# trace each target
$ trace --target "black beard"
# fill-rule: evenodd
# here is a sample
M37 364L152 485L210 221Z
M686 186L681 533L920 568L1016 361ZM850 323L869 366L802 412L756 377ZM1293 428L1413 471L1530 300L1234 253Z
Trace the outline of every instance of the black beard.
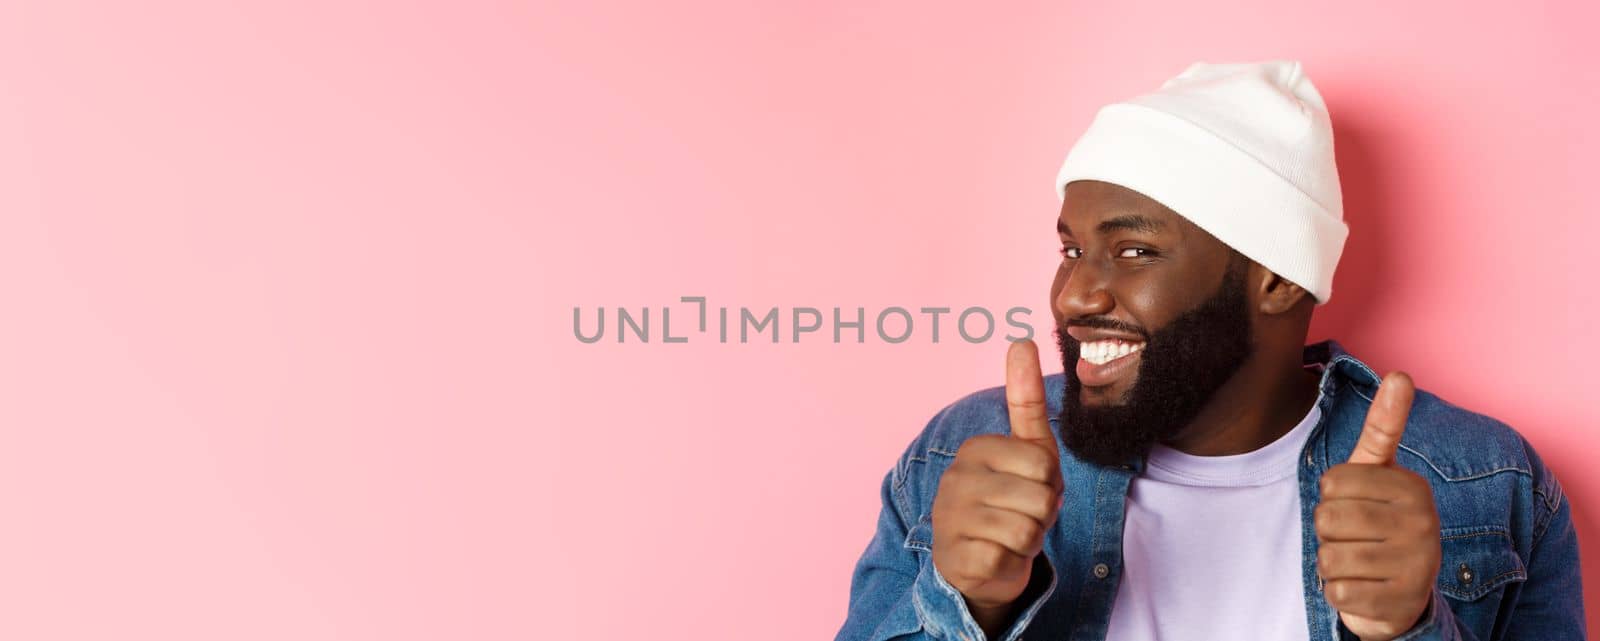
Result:
M1146 456L1156 443L1171 438L1189 424L1215 393L1244 364L1253 349L1247 298L1244 291L1245 269L1236 262L1229 269L1217 293L1152 334L1143 334L1146 341L1133 387L1118 401L1106 406L1085 406L1080 398L1082 386L1074 371L1081 345L1058 325L1057 338L1063 357L1066 390L1060 418L1065 446L1081 459L1103 466L1123 465ZM1107 319L1089 318L1067 323L1076 326L1129 329L1127 325Z

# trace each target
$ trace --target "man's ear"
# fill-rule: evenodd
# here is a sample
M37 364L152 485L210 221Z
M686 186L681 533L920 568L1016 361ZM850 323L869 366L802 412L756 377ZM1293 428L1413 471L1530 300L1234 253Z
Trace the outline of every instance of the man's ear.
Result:
M1311 295L1302 287L1272 272L1259 264L1252 261L1251 268L1251 282L1255 283L1255 298L1259 301L1257 307L1261 313L1271 315L1283 314L1295 308L1304 300L1312 299Z

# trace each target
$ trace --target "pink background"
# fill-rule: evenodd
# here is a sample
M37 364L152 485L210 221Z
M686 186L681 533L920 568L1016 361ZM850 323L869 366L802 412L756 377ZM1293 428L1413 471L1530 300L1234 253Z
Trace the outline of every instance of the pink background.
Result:
M1004 342L940 341L778 344L580 344L571 333L572 308L668 306L691 294L731 307L1029 306L1044 338L1054 254L1054 170L1097 106L1153 87L1191 62L1300 58L1332 107L1352 238L1314 339L1332 335L1380 369L1407 368L1422 386L1519 427L1561 475L1576 509L1591 594L1600 594L1600 469L1594 466L1595 273L1600 80L1594 3L1469 5L1454 1L1305 3L1057 2L984 9L922 2L464 3L39 2L0 4L0 634L5 639L254 639L831 638L843 618L850 568L872 532L878 481L933 412L968 391L1001 383Z

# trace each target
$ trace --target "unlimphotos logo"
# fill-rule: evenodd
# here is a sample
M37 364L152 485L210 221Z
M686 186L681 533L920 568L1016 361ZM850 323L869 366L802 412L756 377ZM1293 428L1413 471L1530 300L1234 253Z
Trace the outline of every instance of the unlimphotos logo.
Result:
M705 296L681 296L678 302L697 306L696 330L679 329L676 335L672 324L672 306L658 307L659 334L652 334L652 308L613 307L613 321L608 325L607 307L595 307L589 315L580 307L573 307L573 334L580 342L593 344L606 338L608 330L618 343L628 343L630 333L634 342L686 343L697 336L708 341L714 328L717 343L730 343L730 332L738 343L748 343L770 331L769 341L799 343L809 334L808 341L823 341L831 333L832 344L845 342L852 334L856 343L866 343L870 328L876 340L893 344L904 343L920 332L933 344L948 336L948 327L942 334L941 319L946 317L962 340L974 344L986 342L996 335L997 316L983 306L966 307L958 312L949 307L920 307L917 314L902 306L889 306L869 315L866 307L842 308L833 306L829 314L816 307L770 307L763 310L753 310L747 307L708 306ZM1025 307L1010 307L1003 314L1004 323L1019 334L1005 333L1004 339L1012 342L1032 339L1034 332L1028 320L1031 310Z

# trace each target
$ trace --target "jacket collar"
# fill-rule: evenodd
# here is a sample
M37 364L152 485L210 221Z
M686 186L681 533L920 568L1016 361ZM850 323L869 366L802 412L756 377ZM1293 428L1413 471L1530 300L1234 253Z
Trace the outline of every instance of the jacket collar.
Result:
M1336 341L1331 339L1305 346L1303 353L1303 362L1307 365L1318 364L1322 365L1323 371L1320 384L1321 392L1325 395L1332 396L1340 383L1347 383L1366 389L1369 393L1377 387L1381 380L1380 376L1367 365L1349 353Z

